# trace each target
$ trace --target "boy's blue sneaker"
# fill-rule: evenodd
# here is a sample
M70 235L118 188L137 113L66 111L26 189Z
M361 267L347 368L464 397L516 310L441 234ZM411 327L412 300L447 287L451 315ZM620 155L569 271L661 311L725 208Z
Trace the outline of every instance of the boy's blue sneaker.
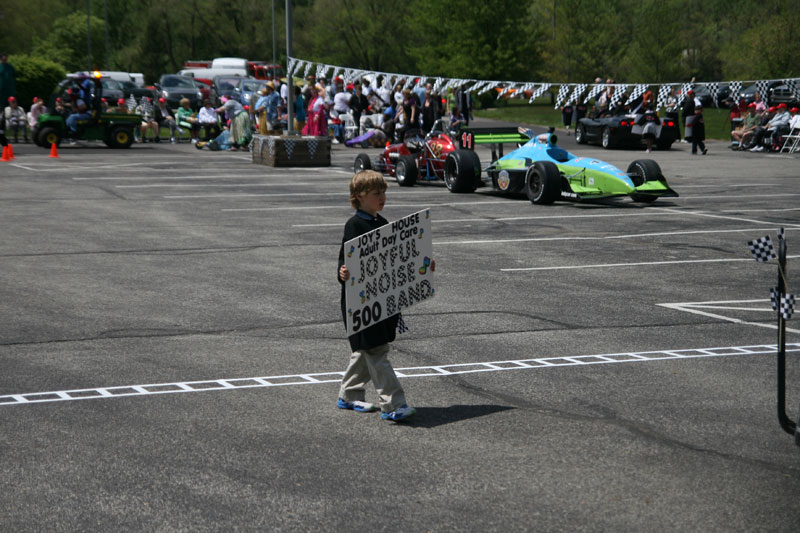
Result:
M390 412L381 412L381 419L397 422L402 421L416 414L416 410L414 408L407 405L403 405L394 411Z
M380 408L373 404L361 401L356 401L350 402L343 399L339 398L337 402L337 408L344 409L353 410L357 412L372 412L376 411Z

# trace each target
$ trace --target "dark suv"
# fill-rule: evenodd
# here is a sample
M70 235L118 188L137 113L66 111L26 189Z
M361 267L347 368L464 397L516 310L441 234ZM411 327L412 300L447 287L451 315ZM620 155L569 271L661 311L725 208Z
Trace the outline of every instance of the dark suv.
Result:
M156 87L159 93L158 97L166 98L168 107L174 109L178 107L181 99L185 98L189 99L191 108L197 111L202 105L203 96L196 81L188 76L171 75L163 75Z

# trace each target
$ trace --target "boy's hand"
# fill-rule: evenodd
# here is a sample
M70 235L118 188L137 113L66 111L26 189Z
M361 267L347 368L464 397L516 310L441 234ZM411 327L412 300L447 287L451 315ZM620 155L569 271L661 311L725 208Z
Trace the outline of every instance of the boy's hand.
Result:
M339 277L342 282L344 282L348 280L350 276L349 269L345 266L347 265L342 265L339 270Z

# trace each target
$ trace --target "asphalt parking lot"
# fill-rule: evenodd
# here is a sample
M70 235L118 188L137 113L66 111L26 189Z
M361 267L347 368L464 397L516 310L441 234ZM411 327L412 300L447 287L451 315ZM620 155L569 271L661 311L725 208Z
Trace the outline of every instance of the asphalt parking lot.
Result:
M248 153L199 151L190 145L136 145L128 150L63 145L59 160L33 145L16 145L16 161L0 164L0 367L0 525L9 531L796 531L800 515L800 447L778 427L775 404L775 327L768 294L777 277L776 265L752 261L745 242L785 227L789 249L789 287L800 253L800 156L732 153L720 142L710 142L708 156L690 156L687 144L651 154L680 196L645 206L626 199L594 204L558 203L543 207L481 189L474 195L453 195L439 182L401 189L391 180L384 214L389 221L427 207L432 210L437 296L404 313L410 331L398 337L391 358L418 416L405 425L381 421L379 416L336 409L337 382L349 356L340 316L336 261L343 224L350 215L347 187L357 150L336 145L331 169L278 169L251 164ZM800 401L800 324L788 321L788 413L796 418ZM575 147L572 138L562 138L564 148L625 167L644 152Z

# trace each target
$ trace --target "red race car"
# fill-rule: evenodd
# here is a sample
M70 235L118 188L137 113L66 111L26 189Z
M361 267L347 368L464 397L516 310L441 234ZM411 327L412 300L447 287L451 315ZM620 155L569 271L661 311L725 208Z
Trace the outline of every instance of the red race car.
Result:
M382 154L371 160L368 154L362 153L357 156L354 163L354 172L372 169L395 177L400 186L413 186L418 179L429 181L444 180L445 170L445 163L447 156L457 148L452 138L446 133L440 130L435 126L423 139L421 130L409 130L404 137L403 142L387 145Z

